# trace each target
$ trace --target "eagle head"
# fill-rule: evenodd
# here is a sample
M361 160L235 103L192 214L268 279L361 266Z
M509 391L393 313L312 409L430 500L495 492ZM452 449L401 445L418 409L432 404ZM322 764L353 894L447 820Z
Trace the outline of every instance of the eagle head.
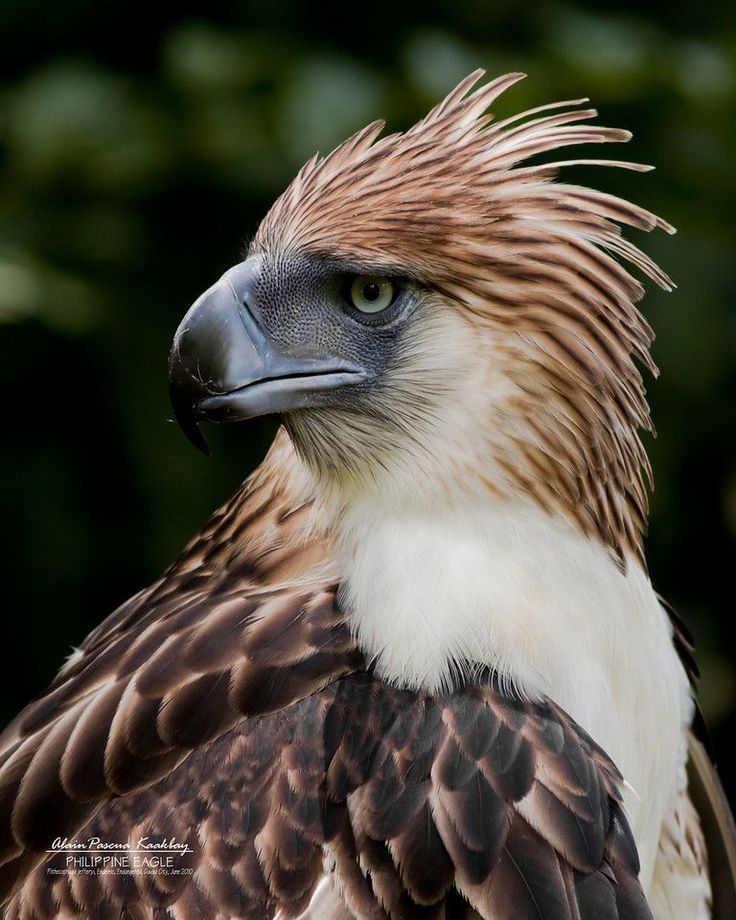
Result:
M647 510L644 476L649 467L637 430L651 426L639 365L655 371L649 352L652 332L635 306L644 291L629 266L669 288L669 278L621 232L621 226L673 229L648 211L608 194L554 180L561 167L573 164L614 165L642 171L648 167L606 159L530 163L529 159L570 145L627 141L629 132L588 124L596 111L580 107L586 100L548 104L496 123L486 111L496 98L524 75L511 73L473 89L484 73L477 70L409 131L380 138L382 122L367 126L327 155L309 160L263 220L244 261L227 271L189 310L175 336L170 359L171 394L177 417L191 437L202 445L198 421L237 421L269 413L281 413L295 448L314 473L343 493L379 489L401 501L428 494L516 496L565 515L586 533L600 539L618 555L639 548Z

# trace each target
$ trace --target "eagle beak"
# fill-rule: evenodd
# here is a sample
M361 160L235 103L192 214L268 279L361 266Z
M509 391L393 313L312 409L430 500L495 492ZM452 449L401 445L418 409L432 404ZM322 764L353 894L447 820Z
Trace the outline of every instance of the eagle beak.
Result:
M200 421L232 422L326 404L325 395L331 391L363 380L364 372L344 360L327 355L299 354L298 344L287 354L276 346L253 310L253 268L246 262L230 270L195 302L185 316L175 335L169 357L169 390L175 416L183 431L196 447L208 454L207 445L199 429Z

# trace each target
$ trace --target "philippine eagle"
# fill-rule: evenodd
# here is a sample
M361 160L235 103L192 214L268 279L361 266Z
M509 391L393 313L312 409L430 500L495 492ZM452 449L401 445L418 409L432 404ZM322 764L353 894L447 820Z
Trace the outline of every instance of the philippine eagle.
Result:
M123 605L94 630L48 689L8 726L0 743L0 902L9 918L227 918L573 920L699 920L736 916L734 828L715 773L696 733L691 646L685 629L652 588L643 555L649 465L637 431L651 426L639 367L653 371L650 328L635 306L644 290L629 268L669 289L669 277L621 233L621 226L672 231L663 220L626 200L554 179L569 162L646 168L613 160L528 161L570 145L627 141L628 132L588 124L595 112L574 102L549 104L494 123L487 107L523 75L510 74L474 89L481 72L470 75L410 131L381 138L382 122L369 125L325 157L311 158L266 216L245 257L195 302L176 333L170 357L171 395L178 420L196 442L201 420L229 422L277 412L284 422L265 460L158 581ZM73 859L121 847L130 859L155 846L168 854L170 871L85 871Z

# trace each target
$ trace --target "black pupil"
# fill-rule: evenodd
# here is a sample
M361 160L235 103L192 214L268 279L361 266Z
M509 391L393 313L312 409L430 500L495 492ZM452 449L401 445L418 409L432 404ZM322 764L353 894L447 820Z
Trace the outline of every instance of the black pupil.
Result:
M375 282L367 282L363 288L363 295L366 300L370 302L376 301L380 297L381 291L380 285Z

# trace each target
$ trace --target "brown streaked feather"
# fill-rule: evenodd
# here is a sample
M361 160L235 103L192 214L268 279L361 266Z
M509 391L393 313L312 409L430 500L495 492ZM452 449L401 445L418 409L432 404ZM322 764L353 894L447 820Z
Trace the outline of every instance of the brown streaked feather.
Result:
M673 285L665 273L620 231L622 227L675 232L671 226L650 211L609 194L554 180L559 169L575 164L612 165L643 171L642 165L586 158L527 165L530 157L578 144L627 142L630 132L587 124L596 110L575 108L587 99L541 106L494 124L487 106L524 75L510 73L472 91L483 72L477 70L409 131L380 138L381 123L371 125L324 157L311 159L270 211L256 234L253 249L273 256L291 251L343 260L370 271L408 276L440 292L480 327L519 336L511 363L519 381L532 381L546 395L515 406L516 420L526 439L513 445L513 463L509 463L502 446L489 445L509 495L526 494L547 510L554 509L609 546L623 566L626 552L640 556L647 509L644 482L650 470L637 430L652 428L637 362L656 373L649 351L653 333L635 306L644 291L629 265L667 290ZM561 398L555 385L560 374L575 386ZM588 464L592 444L600 461L593 472ZM572 407L578 421L573 429L563 423Z
M715 767L703 743L692 734L689 739L688 788L690 798L698 814L706 845L708 866L713 902L713 920L728 920L736 915L736 826Z
M695 704L695 713L688 737L687 788L685 795L696 811L699 824L694 840L700 836L701 846L694 845L694 841L686 841L686 849L697 864L697 871L708 878L712 901L712 920L726 920L736 915L736 825L714 762L710 735L697 699L697 690L700 674L695 657L695 642L684 620L670 603L658 594L658 599L670 620L675 648L689 680ZM699 854L703 841L705 846L704 855Z
M74 834L135 842L143 836L188 842L194 851L180 862L192 875L76 876L47 872L63 868L64 856L52 856L45 864L27 873L6 911L7 920L24 917L55 918L65 915L157 917L166 908L175 919L296 917L306 909L327 864L352 916L359 918L449 918L468 916L562 920L647 920L651 918L638 885L636 853L621 810L620 777L604 753L561 711L547 702L523 702L504 696L493 674L481 674L477 682L445 696L398 690L365 672L337 679L330 686L277 712L243 720L213 743L197 749L155 784L107 802ZM547 804L522 807L537 790Z

